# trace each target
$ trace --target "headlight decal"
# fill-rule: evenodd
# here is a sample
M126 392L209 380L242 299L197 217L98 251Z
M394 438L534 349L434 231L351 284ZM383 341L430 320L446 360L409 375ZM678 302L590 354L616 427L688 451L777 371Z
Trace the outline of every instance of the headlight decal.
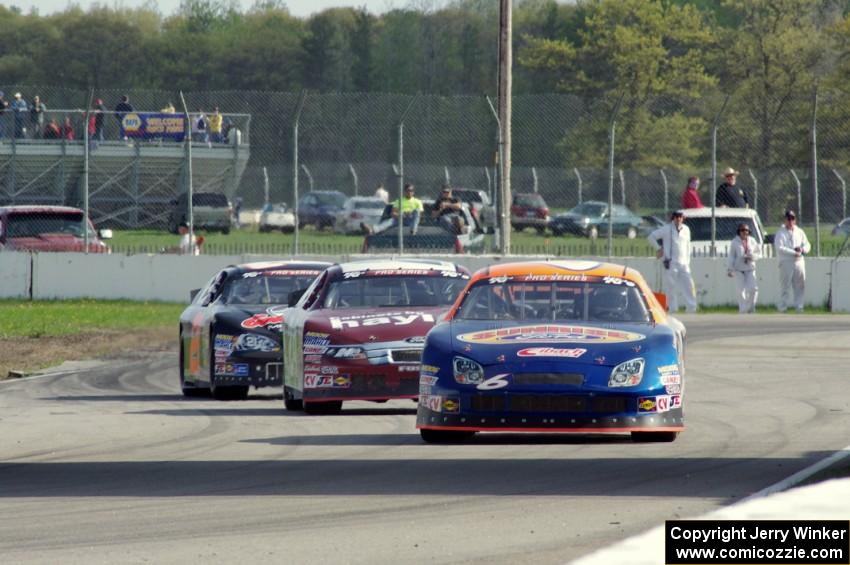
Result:
M635 386L641 383L645 366L645 360L642 358L636 358L620 364L615 367L610 374L608 384L609 387L622 387Z
M452 362L454 377L456 382L460 384L481 384L484 380L484 368L477 362L462 356L455 356Z

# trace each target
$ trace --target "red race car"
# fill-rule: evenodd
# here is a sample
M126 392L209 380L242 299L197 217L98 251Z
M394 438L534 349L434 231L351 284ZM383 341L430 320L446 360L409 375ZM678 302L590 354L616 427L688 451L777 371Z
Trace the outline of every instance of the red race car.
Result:
M366 400L382 402L390 399L418 397L419 369L425 335L451 305L469 278L469 272L463 267L448 262L417 260L379 260L344 263L329 267L304 293L292 293L289 308L283 312L284 399L286 408L293 411L303 409L308 413L337 413L345 400Z

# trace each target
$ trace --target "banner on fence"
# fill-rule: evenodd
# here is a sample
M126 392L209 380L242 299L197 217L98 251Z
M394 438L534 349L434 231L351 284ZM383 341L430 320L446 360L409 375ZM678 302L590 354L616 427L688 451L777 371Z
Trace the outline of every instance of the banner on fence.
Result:
M122 136L139 139L165 139L178 142L183 141L185 136L185 117L179 114L161 113L149 113L133 112L125 115L121 121Z

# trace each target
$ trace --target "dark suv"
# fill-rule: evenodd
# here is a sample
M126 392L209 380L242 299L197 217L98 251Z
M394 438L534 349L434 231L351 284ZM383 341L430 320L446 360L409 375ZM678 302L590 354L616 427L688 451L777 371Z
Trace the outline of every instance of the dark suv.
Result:
M544 232L550 221L549 212L549 208L541 195L537 193L519 193L513 195L511 209L511 225L514 230L522 230L527 227L533 227L540 233Z
M193 211L193 226L195 230L220 231L225 234L229 234L232 223L232 208L226 196L222 193L202 192L197 192L192 195ZM177 233L179 224L184 222L188 223L188 194L184 193L171 202L172 206L168 224L169 230L173 233Z
M317 229L334 226L337 218L341 215L347 198L345 194L337 191L314 191L306 193L299 201L297 222L300 228L313 223Z

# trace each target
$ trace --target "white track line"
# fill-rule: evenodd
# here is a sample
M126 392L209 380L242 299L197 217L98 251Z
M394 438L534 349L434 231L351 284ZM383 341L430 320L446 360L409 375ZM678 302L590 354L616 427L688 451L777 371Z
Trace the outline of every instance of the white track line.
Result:
M850 445L834 453L828 457L811 465L796 473L745 498L730 506L735 506L751 500L765 497L775 493L787 490L793 487L819 472L833 465L850 456Z

